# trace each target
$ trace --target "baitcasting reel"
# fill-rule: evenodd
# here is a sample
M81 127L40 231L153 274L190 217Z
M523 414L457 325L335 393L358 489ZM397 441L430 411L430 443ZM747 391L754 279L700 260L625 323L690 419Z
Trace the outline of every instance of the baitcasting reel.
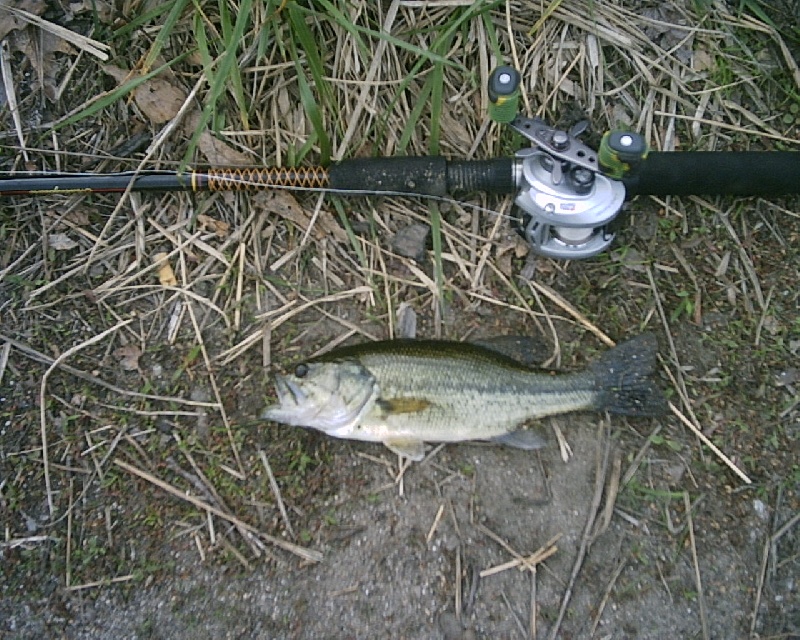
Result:
M588 128L588 122L580 122L567 131L555 129L539 118L528 118L511 113L516 111L516 97L519 93L519 74L512 67L500 66L492 74L489 81L490 115L495 121L508 123L512 129L530 141L533 146L516 152L514 168L516 184L519 190L515 202L517 229L537 254L562 259L584 259L598 254L607 249L616 236L609 225L619 213L625 200L626 190L624 184L609 173L621 175L623 171L646 156L647 147L642 137L631 132L615 132L605 136L600 155L577 138Z

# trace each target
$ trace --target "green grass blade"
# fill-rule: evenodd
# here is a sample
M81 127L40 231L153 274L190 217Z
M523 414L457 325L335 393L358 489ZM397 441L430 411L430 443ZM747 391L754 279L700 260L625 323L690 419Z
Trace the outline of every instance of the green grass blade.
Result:
M482 20L484 24L484 30L487 35L491 49L498 61L502 61L505 57L498 40L497 33L497 29L496 25L492 19L491 15L487 12L482 14Z
M537 21L528 32L528 36L531 36L538 31L547 20L558 8L561 4L563 0L552 0L547 7L543 10L541 15Z
M225 91L226 85L234 70L238 68L238 43L241 42L245 31L250 24L252 7L252 0L242 0L233 29L229 33L229 37L225 43L225 50L218 62L216 74L213 78L213 82L209 79L210 88L196 129L189 143L188 149L183 161L182 167L190 162L195 151L200 136L214 116L217 102Z
M739 7L739 14L743 13L747 10L763 22L777 31L780 31L774 21L769 17L758 1L754 0L740 0Z
M429 49L425 49L412 44L405 40L401 39L379 30L374 30L355 24L327 0L317 0L327 11L335 22L344 28L354 37L358 39L359 45L363 44L358 35L363 34L375 38L384 40L398 48L409 51L419 56L422 61L436 62L458 68L463 66Z
M298 87L300 94L301 103L312 125L315 134L319 142L320 148L320 163L326 165L330 162L331 150L331 143L324 124L322 113L314 97L314 95L308 82L304 75L300 61L296 62ZM297 160L302 160L303 151L300 156Z
M318 2L326 12L323 15L329 18L350 34L354 38L357 48L367 56L369 49L361 36L362 30L352 22L351 18L342 13L337 7L327 0L318 0Z
M144 70L147 72L156 61L160 55L162 50L167 43L172 34L174 28L184 11L190 0L176 0L165 21L158 33L142 65Z
M308 67L318 92L324 104L330 101L330 93L325 76L324 66L317 43L317 39L308 27L299 8L294 3L288 6L291 28L306 56Z
M431 90L431 84L426 82L417 96L416 102L410 113L407 121L401 133L400 139L396 150L401 154L405 153L411 137L416 130L422 113L428 106L428 101Z
M444 64L436 63L428 82L430 89L431 119L429 148L432 155L438 155L440 150L441 119L442 115L444 87ZM439 305L443 304L444 284L442 253L442 238L441 215L436 201L429 204L429 213L431 224L431 235L434 258L434 273ZM436 49L441 52L447 51L453 39L454 30L446 34L436 42Z
M373 130L365 133L374 135L376 147L380 145L389 115L402 94L417 76L425 63L429 60L440 61L442 65L461 69L466 73L470 73L462 65L454 63L438 52L445 51L449 48L440 46L442 41L451 42L455 32L469 20L477 16L486 14L489 10L500 4L500 0L491 0L490 2L484 3L477 2L461 13L454 12L453 21L443 28L441 33L432 43L429 49L435 55L427 57L420 57L399 85L393 99L389 104L384 115L379 118L373 126ZM410 122L403 131L410 130ZM416 111L416 106L412 113Z
M294 38L290 38L289 43L290 50L297 72L297 80L301 103L306 114L310 121L320 148L320 163L324 165L329 163L332 150L330 139L324 123L323 111L316 99L306 76L304 67L299 56ZM324 107L327 90L322 61L313 35L305 23L303 15L293 3L289 8L289 16L293 34L299 42L305 53L308 68ZM298 160L302 160L302 156L310 149L311 145L308 141L301 150Z
M236 32L236 28L232 27L228 5L226 0L219 0L220 15L223 43L226 53L232 50L237 51L244 35L244 31L250 23L250 10L246 14L247 21L240 34ZM244 90L239 65L235 64L231 66L226 75L229 90L233 96L238 108L241 122L244 129L249 129L248 107L244 95ZM240 18L244 10L240 10L239 14Z
M438 155L440 148L441 121L443 104L444 79L443 66L437 63L434 67L433 71L429 79L430 87L430 98L431 118L430 129L429 150L432 155ZM446 41L449 43L450 39Z
M148 24L169 10L171 5L167 3L163 3L158 5L127 23L114 31L114 35L115 39L124 37L134 33L144 26Z
M210 50L203 15L198 9L194 16L194 34L203 67L203 71L209 84L213 84L214 78L213 61Z
M330 199L334 206L347 235L351 245L358 258L358 259L364 270L368 268L368 262L365 254L364 254L362 245L353 229L349 218L346 213L340 197L332 195Z

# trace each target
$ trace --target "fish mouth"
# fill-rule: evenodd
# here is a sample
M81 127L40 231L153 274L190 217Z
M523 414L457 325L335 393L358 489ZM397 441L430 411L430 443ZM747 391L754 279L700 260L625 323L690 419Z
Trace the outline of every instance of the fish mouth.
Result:
M278 403L267 407L262 415L262 419L274 420L278 420L289 412L296 411L307 398L307 394L296 383L284 376L276 374L274 383L277 396Z
M276 375L275 380L276 394L277 392L279 403L282 405L290 404L299 405L307 399L307 394L302 390L300 386L285 376Z

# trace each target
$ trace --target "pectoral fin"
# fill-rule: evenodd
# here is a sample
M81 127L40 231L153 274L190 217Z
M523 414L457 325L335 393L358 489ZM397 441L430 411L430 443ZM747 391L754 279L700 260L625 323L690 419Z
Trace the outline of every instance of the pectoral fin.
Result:
M542 448L546 445L546 441L538 434L534 431L524 429L520 429L504 435L493 437L491 441L515 448L526 450L532 450Z
M401 456L408 458L413 461L420 461L424 458L425 452L425 447L423 442L419 440L407 438L408 439L392 439L384 440L383 444L392 451Z

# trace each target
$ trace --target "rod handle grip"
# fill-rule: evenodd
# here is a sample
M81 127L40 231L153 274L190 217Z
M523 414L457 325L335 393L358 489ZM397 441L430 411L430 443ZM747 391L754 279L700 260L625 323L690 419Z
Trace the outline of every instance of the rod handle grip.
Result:
M629 174L622 178L628 198L638 195L678 196L703 195L777 196L800 192L800 152L652 152Z
M449 161L439 156L409 156L405 157L360 158L344 160L329 169L330 188L337 190L437 196L442 197L453 193L483 191L497 193L512 193L516 191L512 158L470 161Z

